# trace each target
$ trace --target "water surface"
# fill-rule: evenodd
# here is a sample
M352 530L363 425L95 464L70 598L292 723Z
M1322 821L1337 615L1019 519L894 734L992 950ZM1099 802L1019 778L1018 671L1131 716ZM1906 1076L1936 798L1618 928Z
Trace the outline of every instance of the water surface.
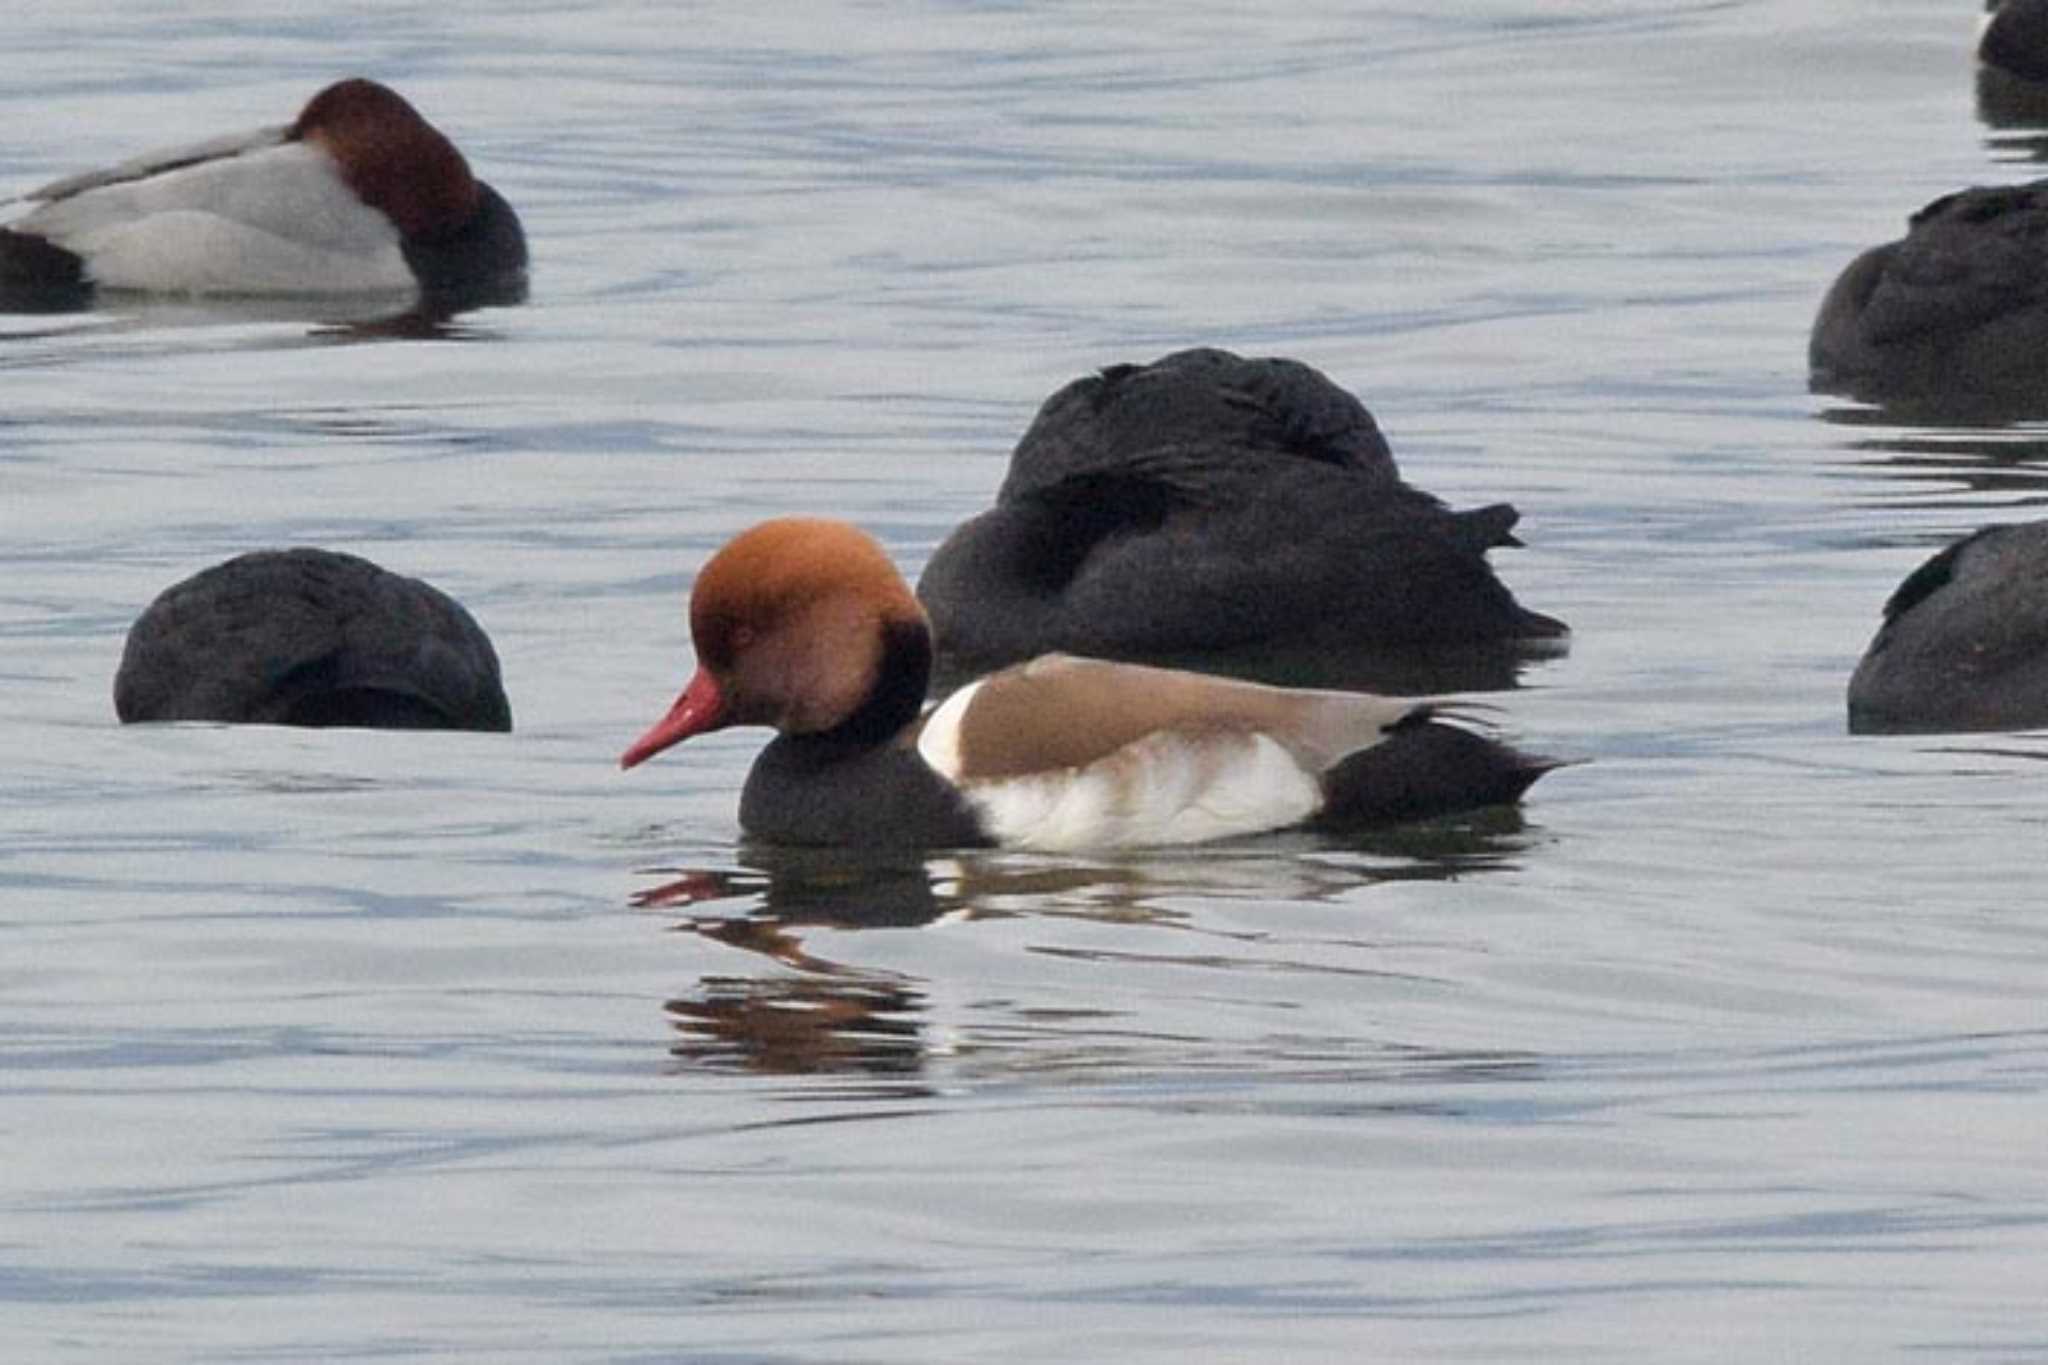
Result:
M1890 588L1938 543L2042 502L2044 429L2009 416L1890 411L1805 392L1805 328L1833 272L1939 192L2033 175L2024 131L1978 119L1967 6L1931 0L1347 6L848 4L809 6L388 7L372 26L184 6L10 20L0 182L18 188L156 144L279 119L334 75L375 74L410 94L520 209L536 248L534 297L419 341L349 330L347 313L120 301L89 315L0 319L0 738L13 776L0 787L1 1351L10 1359L1255 1360L2028 1359L2044 1355L2044 932L2032 893L2048 778L2040 736L1849 738L1842 689ZM1493 698L1517 743L1577 759L1513 811L1349 841L1287 836L1152 855L876 860L743 848L735 797L759 735L717 734L622 777L612 764L688 672L681 605L695 565L742 525L789 511L846 515L876 530L908 571L989 498L1036 402L1076 374L1194 344L1300 356L1360 392L1413 480L1458 504L1515 501L1528 548L1495 556L1521 600L1575 626L1574 648ZM164 586L236 551L327 544L430 579L467 604L497 640L518 727L511 737L115 726L108 692L127 622Z

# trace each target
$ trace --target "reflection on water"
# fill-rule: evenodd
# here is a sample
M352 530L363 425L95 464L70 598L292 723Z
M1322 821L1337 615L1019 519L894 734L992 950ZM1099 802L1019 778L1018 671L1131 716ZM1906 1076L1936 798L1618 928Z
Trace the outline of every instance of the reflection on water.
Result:
M1151 917L1156 897L1187 894L1319 902L1377 880L1448 880L1483 871L1514 869L1525 846L1526 823L1520 806L1501 806L1438 819L1338 835L1293 831L1230 842L1151 852L1140 850L1084 858L974 851L927 858L905 853L751 845L740 849L737 868L657 870L663 881L632 896L636 908L674 910L727 901L747 902L746 917L786 926L820 925L840 929L909 928L949 915L969 918L1078 909L1098 915ZM692 917L677 927L696 929L704 922Z
M0 319L32 317L40 320L31 326L0 321L0 342L36 342L56 338L131 333L151 335L170 330L280 323L306 323L303 342L328 344L363 341L472 339L489 333L461 319L480 310L522 304L528 296L528 284L522 277L467 291L418 296L408 292L363 295L191 296L117 292L98 297L88 295L62 306L23 306L25 301L0 293Z
M1852 400L1849 405L1825 407L1817 416L1831 424L1850 426L1903 426L1993 429L2048 419L2048 377L1986 389L1961 389L1932 393L1865 392L1854 379L1837 384L1816 380L1811 386L1813 392Z
M1417 823L1343 841L1281 836L1242 845L1076 861L997 853L925 858L844 850L749 848L733 868L664 870L659 883L632 896L634 907L681 913L673 929L763 959L760 974L712 973L662 1007L677 1036L670 1056L691 1067L788 1075L907 1076L923 1072L931 1058L928 983L907 974L848 965L806 946L818 932L914 928L938 922L1033 919L1049 927L1071 920L1161 929L1177 935L1141 952L1039 943L1040 956L1244 970L1246 963L1217 945L1247 936L1196 924L1170 901L1183 896L1295 904L1335 900L1373 882L1452 879L1514 867L1526 842L1520 809L1505 807L1453 819ZM1086 1011L1007 999L972 1018L946 1020L947 1056L974 1055L982 1068L1111 1071L1145 1048L1114 1009ZM1266 970L1384 976L1367 968L1285 957L1265 963ZM1179 1039L1198 1051L1201 1039Z
M664 1008L678 1036L668 1050L677 1068L777 1076L850 1078L862 1084L836 1092L846 1099L907 1098L938 1094L943 1088L930 1073L938 1056L926 994L912 983L865 975L830 979L706 977L694 996L669 1000ZM1202 1039L1149 1037L1122 1011L1016 1011L1005 1019L994 1012L953 1033L943 1052L962 1075L1092 1076L1109 1083L1139 1081L1162 1041L1200 1050ZM1263 1085L1281 1074L1312 1085L1400 1082L1477 1084L1538 1079L1544 1067L1537 1055L1521 1051L1444 1049L1346 1039L1276 1041L1255 1056L1211 1051L1176 1068ZM1357 1105L1320 1094L1310 1103L1318 1113L1412 1109L1413 1104L1377 1098ZM1173 1103L1185 1111L1199 1106L1183 1095ZM1220 1100L1221 1107L1240 1108L1242 1097Z
M934 863L907 856L864 856L854 851L764 848L742 854L743 870L684 870L657 886L636 893L632 902L638 908L672 909L735 899L755 900L754 917L783 925L822 924L845 928L914 927L931 922L944 912L935 889Z
M1992 132L1984 139L1987 147L2002 160L2048 161L2048 88L1995 67L1979 64L1975 84L1977 118Z
M2048 761L2048 733L2039 734L2037 747L2026 747L2024 734L2005 734L1999 740L1976 744L1960 744L1953 742L1925 747L1923 752L1956 756L1960 759L1994 759L1992 766L1980 768L1971 763L1960 762L1950 771L1957 776L1980 775L1995 778L2011 777L2011 773L2000 760Z
M2005 392L1956 392L1933 395L1889 395L1865 400L1847 392L1841 395L1854 401L1821 409L1816 416L1830 425L1877 428L1893 427L1954 428L1966 431L2001 430L2048 418L2048 386L2037 391Z
M2012 405L1980 400L1941 402L1894 402L1879 406L1834 406L1817 415L1831 425L1870 430L1846 447L1859 456L1851 462L1857 467L1934 496L1903 501L1892 495L1879 500L1885 506L1960 508L1972 505L2014 509L2048 503L2048 430L2030 420ZM1962 494L1983 495L1975 504L1958 497Z
M455 320L472 309L417 305L395 313L316 326L308 335L311 340L338 343L389 340L477 340L493 336L490 330Z
M918 1017L924 1009L923 995L912 985L872 976L840 976L828 978L705 977L695 997L669 1000L665 1008L680 1037L669 1049L676 1061L704 1068L782 1075L853 1074L883 1077L913 1075L923 1068L925 1045Z

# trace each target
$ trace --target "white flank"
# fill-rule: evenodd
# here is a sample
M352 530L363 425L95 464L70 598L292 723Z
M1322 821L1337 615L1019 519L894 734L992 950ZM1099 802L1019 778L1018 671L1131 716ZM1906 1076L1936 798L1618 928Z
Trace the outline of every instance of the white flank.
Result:
M417 283L404 259L397 230L383 214L364 204L343 182L326 153L304 144L291 143L91 187L45 204L12 226L46 238L84 258L90 278L103 287L191 293L368 293L413 289Z
M1152 734L1085 768L969 784L964 792L992 837L1003 846L1053 851L1184 844L1259 832L1298 823L1320 807L1321 786L1281 744L1266 735L1240 732L1191 736L1164 732Z
M960 750L960 725L971 701L984 684L978 680L959 689L929 714L919 734L916 747L924 761L947 780L959 784L962 765Z
M1259 832L1295 824L1316 812L1322 801L1320 782L1286 747L1268 735L1238 731L1217 731L1192 734L1158 731L1087 766L959 785L990 836L1002 846L1052 851L1181 844ZM918 741L919 752L939 773L958 783L958 725L972 687L950 698L929 719Z

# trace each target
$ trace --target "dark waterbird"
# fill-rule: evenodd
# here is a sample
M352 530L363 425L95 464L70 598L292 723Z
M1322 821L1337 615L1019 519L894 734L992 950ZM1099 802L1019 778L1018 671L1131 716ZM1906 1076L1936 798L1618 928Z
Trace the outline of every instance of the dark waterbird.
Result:
M1979 37L1978 56L1985 65L2031 82L2048 83L2048 0L1989 0L1985 7L1985 20Z
M1312 647L1389 650L1563 640L1564 623L1521 607L1485 561L1490 548L1515 545L1516 510L1505 503L1459 512L1403 481L1373 417L1357 399L1306 364L1196 348L1144 365L1118 365L1067 384L1046 401L1014 451L994 508L961 525L935 552L917 586L948 660L988 666L1056 650L1130 659L1186 661L1221 652Z
M2048 0L1989 0L1979 39L1975 87L1977 116L1995 133L1987 142L2000 159L2048 160Z
M1849 726L1856 733L2010 730L2048 726L2048 521L1983 528L1944 549L1912 572L1886 602L1881 626L1855 670L1848 691Z
M117 714L123 723L178 720L405 729L511 730L511 717L495 652L483 630L460 604L422 580L403 577L356 556L311 547L245 553L174 585L158 596L131 628L113 689Z
M1813 388L1868 398L2048 394L2048 180L2013 186L1969 188L1941 197L1911 216L1905 237L1864 251L1845 268L1821 303L1810 337L1809 358Z

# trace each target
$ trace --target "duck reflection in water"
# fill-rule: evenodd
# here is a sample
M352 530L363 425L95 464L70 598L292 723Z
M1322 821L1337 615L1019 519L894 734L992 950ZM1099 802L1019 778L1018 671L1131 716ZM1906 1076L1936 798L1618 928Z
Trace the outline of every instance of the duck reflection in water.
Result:
M63 315L24 326L9 324L4 335L11 341L45 340L191 329L236 329L232 349L283 351L302 348L393 341L496 341L504 334L475 320L478 309L523 303L528 287L522 282L479 293L442 295L407 302L404 298L246 297L190 299L143 295L123 296L118 303L39 311ZM247 329L268 324L294 324L292 331L251 333Z
M668 1000L663 1009L681 1037L669 1048L673 1058L696 1066L783 1075L837 1074L902 1075L921 1071L925 1047L919 1017L925 1010L924 994L914 981L896 974L847 966L809 954L795 926L912 927L931 923L946 913L925 861L906 857L859 860L825 851L777 849L749 858L750 869L687 871L632 897L637 908L675 910L726 900L754 900L756 908L746 916L688 915L675 929L765 957L799 975L706 976L692 995Z
M924 995L912 985L869 975L825 978L706 977L696 997L671 999L664 1008L680 1037L669 1046L672 1058L694 1066L777 1075L855 1074L873 1076L912 1076L923 1070L925 1045L920 1017L925 1011Z
M1831 407L1817 415L1828 424L1857 432L1844 448L1853 467L1888 481L1867 501L1889 513L1908 508L1938 509L1952 514L1962 508L2003 509L2017 500L2030 504L2048 499L2048 432L2023 417L2033 404L1959 407L1893 403L1878 407ZM2041 406L2048 415L2048 395Z
M1216 962L1219 933L1172 903L1179 896L1328 903L1375 881L1446 880L1516 865L1528 842L1520 809L1503 806L1454 818L1406 825L1340 841L1320 836L1267 836L1253 852L1221 846L1164 858L1138 855L1088 862L994 853L942 858L767 846L748 847L735 867L666 871L664 880L633 895L634 907L678 914L673 930L756 955L774 965L760 974L712 973L662 1007L677 1036L669 1054L689 1067L784 1075L915 1076L931 1057L925 984L912 975L834 960L807 945L822 934L1025 917L1049 924L1079 920L1150 926L1201 937L1198 949L1147 954L1150 961ZM1007 1046L1013 1050L1052 1026L1007 1015L1001 1022ZM1102 950L1048 945L1044 951L1082 960L1111 960ZM1046 1041L1072 1053L1071 1022ZM956 1039L975 1030L954 1019L945 1032Z

